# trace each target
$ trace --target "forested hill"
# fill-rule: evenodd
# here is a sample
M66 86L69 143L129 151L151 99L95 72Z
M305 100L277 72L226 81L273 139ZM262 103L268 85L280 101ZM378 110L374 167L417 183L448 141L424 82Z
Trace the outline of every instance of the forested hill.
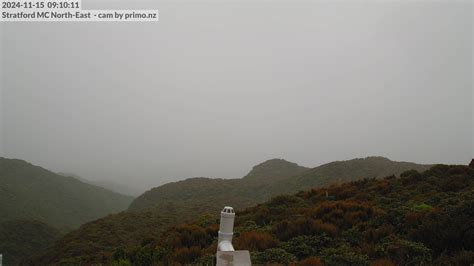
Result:
M179 222L197 220L202 214L209 214L213 217L217 216L222 206L227 205L240 209L254 205L277 194L281 191L298 191L313 184L317 187L344 180L355 180L367 177L377 177L381 175L378 171L398 175L402 170L416 169L427 169L428 166L395 162L381 157L370 157L365 159L358 159L321 166L320 171L316 168L308 169L283 160L271 160L254 167L245 178L228 180L222 179L194 178L183 181L167 184L151 190L140 197L131 207L132 211L111 215L83 225L60 240L44 254L37 259L44 262L85 263L94 263L107 262L118 247L138 247L143 243L147 243L149 239L157 239L162 232ZM318 174L313 174L314 178L313 182L303 183L300 189L294 187L286 188L285 179L301 178L306 180L310 173L325 173L330 178L323 178ZM286 174L277 176L275 169L279 169ZM144 206L135 206L136 202L143 203ZM332 169L336 172L331 174L328 169ZM381 168L381 164L387 167Z
M234 246L238 249L247 249L251 251L252 264L289 264L297 261L303 265L471 265L474 259L474 169L466 166L437 165L421 173L413 170L405 172L400 177L390 176L378 179L365 179L302 192L292 195L277 196L264 203L237 213L234 231ZM211 264L215 259L216 245L219 219L216 217L198 219L191 223L176 225L159 236L152 234L144 237L134 245L124 245L100 256L78 257L69 261L89 263L115 263L122 265L139 265ZM29 262L39 264L56 263L69 257L65 254L51 252Z
M310 169L311 168L304 167L292 162L289 162L283 159L271 159L257 165L253 167L247 175L243 177L243 179L252 180L259 180L265 182L273 182L277 181L281 179L286 179L291 176L297 175Z
M364 178L381 177L391 175L397 175L407 170L416 170L421 171L426 170L430 166L412 163L392 161L383 157L367 157L367 158L333 162L313 168L308 168L280 159L271 159L256 166L242 179L225 179L193 178L182 181L166 184L146 192L134 200L128 209L132 211L151 209L158 211L165 206L173 205L177 206L186 205L193 206L193 210L216 212L224 204L231 204L238 208L244 208L268 199L273 196L281 194L298 192L298 191L337 182L349 181Z
M0 223L0 252L3 256L3 265L17 265L21 260L46 249L62 236L62 233L56 229L42 222L27 220L11 220Z
M113 192L133 197L136 197L143 193L140 189L134 188L130 186L124 185L115 181L111 180L97 180L95 181L83 178L75 174L71 173L58 173L58 174L63 176L72 177L84 183L104 188Z
M0 158L0 222L16 219L37 220L64 231L76 228L83 223L99 218L112 213L119 212L127 208L133 198L129 196L125 196L99 187L84 183L74 178L60 175L21 160Z
M200 212L214 211L231 198L235 207L246 207L250 206L256 202L258 197L253 190L261 187L265 188L270 184L308 170L309 169L281 159L272 159L253 167L251 171L243 178L233 179L190 178L185 180L166 184L152 189L146 192L133 201L129 208L130 211L138 211L148 209L152 209L159 212L161 208L171 205L175 206L184 207L184 205L192 206L192 210Z

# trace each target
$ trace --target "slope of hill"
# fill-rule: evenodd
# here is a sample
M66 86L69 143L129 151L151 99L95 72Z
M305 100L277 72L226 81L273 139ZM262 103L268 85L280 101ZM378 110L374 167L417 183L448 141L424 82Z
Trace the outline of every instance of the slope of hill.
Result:
M290 177L298 174L310 169L306 167L300 166L298 164L294 163L281 159L272 159L264 162L253 167L251 171L243 178L248 180L252 179L256 180L272 182Z
M110 216L84 225L79 229L67 235L52 248L48 250L44 256L49 261L52 257L55 262L63 261L73 263L83 262L90 263L108 262L115 249L120 246L129 247L146 241L180 221L190 221L206 213L212 217L216 216L223 205L230 205L240 209L262 202L261 198L270 197L279 191L290 192L299 190L292 187L285 190L286 183L281 183L277 186L272 185L287 179L296 178L301 176L306 177L305 173L320 168L307 169L282 160L271 160L253 168L251 172L244 178L227 180L222 179L194 178L183 181L171 183L155 188L140 196L138 200L131 204L130 211ZM366 159L351 160L346 162L354 165L338 172L342 177L354 179L378 176L377 171L372 171L370 165L375 162L388 161L387 168L382 170L392 174L400 174L399 163L390 161L384 158L371 157ZM293 169L295 173L288 171L283 175L278 176L275 172L268 174L260 170L265 169L271 173L274 168L285 169ZM409 165L403 170L416 169L426 169L428 166L416 165ZM320 176L315 175L314 185L321 186ZM357 166L364 167L364 171L358 171ZM335 164L344 167L345 162ZM275 182L271 182L272 176L276 176ZM141 223L147 226L136 226ZM351 175L350 171L357 172ZM325 165L320 169L326 169Z
M120 194L131 196L135 198L136 197L142 194L145 190L146 189L141 189L122 184L122 183L111 181L113 180L97 180L99 181L94 181L93 184L94 185L116 192Z
M309 169L281 159L273 159L264 162L254 167L244 178L236 179L214 179L201 177L199 178L191 178L181 181L169 183L152 189L146 192L133 201L129 208L130 211L139 211L149 209L160 212L162 206L171 204L184 206L187 215L201 214L205 212L215 212L217 207L228 202L232 197L232 204L237 207L245 207L250 206L255 203L258 196L252 190L261 187L265 187L269 184L303 172Z
M60 175L68 177L72 177L84 183L90 184L96 186L101 187L106 189L120 194L134 197L138 196L144 192L144 191L137 188L135 188L116 182L109 180L102 180L94 181L80 177L80 176L70 173L57 173Z
M374 178L392 175L398 175L405 170L416 170L421 171L425 170L430 166L403 162L395 162L383 157L368 157L368 158L334 162L310 169L279 159L269 160L254 167L243 179L222 179L194 178L163 185L146 192L134 200L128 209L132 211L154 208L158 210L158 206L168 202L194 203L204 208L211 204L213 208L205 208L214 211L226 202L239 208L243 208L270 198L275 195L297 192L306 189L338 182L354 180L360 178Z
M337 161L322 165L304 172L301 174L272 184L273 190L276 194L291 193L309 189L314 187L323 186L330 184L352 181L363 178L379 178L393 175L398 176L403 172L409 170L423 171L428 169L430 165L424 165L407 162L403 162L391 161L385 157L371 157L355 159L344 161Z
M86 184L71 177L65 177L21 160L0 158L0 222L16 219L38 220L61 230L69 230L77 227L85 222L89 221L126 209L133 198L109 191L103 188Z
M305 265L470 265L474 260L474 169L466 166L437 165L422 173L413 170L405 172L398 178L391 176L379 179L366 179L300 192L294 195L278 196L264 203L237 213L233 241L237 249L247 249L251 251L252 263L257 264L289 264L294 262ZM74 262L89 262L119 263L123 265L142 265L206 264L215 261L218 221L216 216L185 224L176 225L157 238L155 234L143 238L134 245L123 245L107 256L88 257L75 257ZM30 262L39 264L56 263L64 254L48 253Z
M49 246L50 246L62 235L58 230L47 225L41 222L28 220L13 220L0 223L0 252L3 256L3 261L4 265L16 265L23 259L31 255L44 250Z

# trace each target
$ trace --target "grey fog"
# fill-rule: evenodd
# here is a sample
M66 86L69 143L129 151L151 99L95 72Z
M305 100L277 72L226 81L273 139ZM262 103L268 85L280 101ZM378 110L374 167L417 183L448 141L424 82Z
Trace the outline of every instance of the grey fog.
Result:
M473 3L469 1L274 1L186 1L122 2L84 0L84 7L110 9L124 7L160 9L160 21L151 23L3 23L1 27L0 156L25 160L57 172L71 173L90 180L107 180L130 186L142 191L167 182L198 176L221 178L243 177L254 165L271 158L281 158L310 167L333 161L377 155L401 162L465 164L473 157L473 21Z

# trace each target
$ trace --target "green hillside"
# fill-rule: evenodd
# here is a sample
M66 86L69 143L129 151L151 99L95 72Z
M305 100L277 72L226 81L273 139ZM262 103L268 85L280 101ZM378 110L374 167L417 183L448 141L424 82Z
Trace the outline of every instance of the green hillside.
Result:
M305 180L307 183L301 185L302 188L310 185L320 186L344 180L352 180L382 176L384 172L397 175L405 170L416 169L425 170L428 166L395 162L379 157L370 157L365 159L357 159L325 165L311 169L305 168L283 160L270 160L254 167L246 177L239 179L223 179L193 178L160 186L145 193L132 203L128 211L106 217L86 224L67 235L38 259L50 262L55 261L96 263L109 260L117 247L133 247L146 242L150 239L156 239L161 232L180 221L192 221L204 214L215 216L224 205L230 205L238 209L243 209L282 193L296 192L301 189L286 185L285 180ZM310 175L314 176L314 180L307 182ZM379 167L384 164L386 168Z
M22 259L44 250L49 246L51 246L56 240L60 238L62 234L56 229L49 226L42 222L26 220L13 220L0 223L0 252L3 256L3 261L4 265L17 265Z
M237 213L233 243L236 248L250 250L253 264L341 265L471 265L474 259L474 169L466 166L437 165L421 173L413 170L405 172L398 178L393 176L377 179L370 178L297 193L298 194L277 196L264 203ZM214 261L219 221L217 217L205 217L194 222L176 225L159 236L151 234L132 244L117 246L109 255L72 257L68 254L50 252L34 259L29 263L44 264L63 262L103 263L119 265L155 265L208 264ZM87 255L95 253L91 249Z
M301 174L271 184L273 193L270 196L287 193L293 193L301 190L305 190L320 186L350 181L363 178L380 178L392 175L399 176L403 171L412 170L423 171L428 169L430 165L423 165L407 162L396 162L383 157L369 157L343 161L337 161L322 165L304 172Z
M251 170L243 179L249 180L253 179L256 180L272 182L277 181L282 179L286 179L291 176L296 175L311 169L306 167L300 166L298 164L294 163L281 159L272 159L264 162L253 167Z
M133 198L109 191L103 188L84 183L74 178L62 176L37 166L33 165L21 160L0 158L0 222L19 219L40 221L64 231L73 229L84 223L104 216L111 213L119 212L127 208Z
M113 192L133 197L136 197L143 193L140 189L134 188L130 186L127 186L117 182L110 180L95 180L95 181L83 178L75 174L69 173L63 173L59 172L61 173L56 173L63 176L72 177L84 183L104 188Z
M197 207L199 212L206 210L215 212L224 204L230 204L239 208L244 208L268 199L275 195L298 192L298 191L339 182L348 181L364 178L374 178L392 175L397 175L407 170L416 170L421 171L425 170L430 166L403 162L395 162L383 157L368 157L368 158L334 162L314 168L306 168L284 160L278 159L269 160L254 167L243 179L223 179L193 178L178 182L166 184L146 192L135 199L129 207L130 211L144 210L152 208L159 212L162 206L168 204L177 204L181 203L191 205L194 211Z
M171 204L186 205L192 206L191 211L196 211L201 214L204 211L215 211L217 207L232 199L233 206L246 207L254 204L259 195L255 195L254 189L265 188L270 184L279 180L284 180L294 175L300 174L309 169L281 159L273 159L264 162L254 167L244 178L232 179L191 178L181 181L169 183L152 189L144 193L132 202L129 208L130 211L137 211L151 208L158 211L164 206Z

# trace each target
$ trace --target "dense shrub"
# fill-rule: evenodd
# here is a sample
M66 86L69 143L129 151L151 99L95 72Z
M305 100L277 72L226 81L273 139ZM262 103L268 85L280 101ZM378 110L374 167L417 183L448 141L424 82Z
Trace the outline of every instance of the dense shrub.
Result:
M396 265L392 260L388 259L379 259L372 261L370 264L370 266L396 266Z
M334 237L337 233L337 227L334 225L329 223L325 223L320 220L316 220L311 218L299 218L293 221L284 221L277 224L273 227L273 231L280 240L287 240L294 237L302 235L311 235L325 233Z
M194 246L190 247L185 247L176 249L173 253L171 259L179 263L185 264L188 263L192 263L196 260L201 256L202 252L201 248L198 246Z
M431 250L421 243L411 241L403 239L391 239L382 244L382 249L384 253L387 257L394 258L398 264L403 265L429 265L432 259L431 254Z
M252 251L263 251L267 249L277 247L279 242L269 233L265 232L258 232L252 231L254 232L245 232L241 234L236 240L236 248L240 249L244 249Z
M448 253L444 253L432 264L441 266L450 265L471 265L474 261L474 251L462 250L460 251L449 254Z
M299 259L305 258L311 256L315 256L318 254L322 247L327 246L331 242L331 238L324 234L319 235L315 235L307 236L304 235L295 237L291 239L287 242L283 243L282 247L288 252L294 255Z
M189 247L194 246L205 247L209 245L213 240L213 233L209 233L214 230L207 230L199 226L195 225L189 225L185 224L176 227L174 236L171 240L171 244L175 247L179 248L184 247Z
M426 172L407 171L400 178L364 179L354 182L300 192L295 196L283 196L274 198L270 201L237 213L234 241L236 249L250 249L253 264L277 263L285 265L296 263L302 265L372 265L381 266L404 265L468 265L474 261L474 178L474 169L461 166L448 166L438 165ZM153 235L135 243L131 248L116 250L113 254L101 253L96 263L124 265L165 264L191 264L210 265L215 259L218 225L216 219L206 218L193 223L174 226L160 237ZM76 251L80 248L69 251L75 257L62 261L66 264L93 264ZM91 244L79 249L93 252L97 247ZM90 244L100 235L88 234L92 236ZM113 258L108 262L107 255Z
M310 257L301 261L296 265L299 266L321 266L324 264L321 261L318 257Z
M350 266L359 265L369 265L369 260L368 256L356 253L348 246L343 245L336 248L329 248L323 249L320 255L323 262L327 265L346 265Z
M277 248L271 248L273 249L268 249L263 252L259 252L255 253L252 254L252 263L255 264L271 263L288 264L297 260L295 256L292 254L287 252L283 249Z

